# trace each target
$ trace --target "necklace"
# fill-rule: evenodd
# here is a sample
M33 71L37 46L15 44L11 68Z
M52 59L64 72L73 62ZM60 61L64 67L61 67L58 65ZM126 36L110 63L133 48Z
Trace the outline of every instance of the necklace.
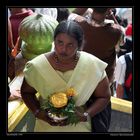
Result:
M77 52L73 59L74 60L70 63L62 63L59 59L55 52L54 51L54 56L53 54L56 64L58 64L69 65L74 63L77 64L79 57L79 52Z

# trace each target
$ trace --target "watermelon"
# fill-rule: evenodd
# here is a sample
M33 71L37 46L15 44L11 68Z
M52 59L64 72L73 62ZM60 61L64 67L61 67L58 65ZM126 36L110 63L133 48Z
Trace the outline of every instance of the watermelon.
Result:
M24 18L24 19L21 23L19 27L19 33L20 37L25 43L21 48L21 52L24 57L30 60L31 59L43 53L45 53L51 51L52 47L53 38L54 32L55 29L58 24L57 20L47 15L39 14L41 13L37 14L36 13Z

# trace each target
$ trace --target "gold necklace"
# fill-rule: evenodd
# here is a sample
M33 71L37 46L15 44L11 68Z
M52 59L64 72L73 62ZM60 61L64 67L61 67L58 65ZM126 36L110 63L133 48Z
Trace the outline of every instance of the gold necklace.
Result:
M55 61L58 65L59 64L61 63L58 57L54 51L54 55L53 55L55 59ZM73 57L74 63L77 63L79 58L79 52L77 52L74 58ZM69 62L68 65L70 64ZM65 65L66 65L66 64L65 63Z

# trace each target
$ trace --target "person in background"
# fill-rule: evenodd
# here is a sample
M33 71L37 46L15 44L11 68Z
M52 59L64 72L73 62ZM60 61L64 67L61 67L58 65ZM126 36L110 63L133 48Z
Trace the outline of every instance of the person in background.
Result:
M10 90L10 87L8 85L7 95L8 101L13 101L14 100L21 99L21 97L20 90Z
M9 17L11 24L12 28L13 42L15 46L17 41L17 40L19 36L18 31L19 26L22 20L26 17L34 13L33 12L33 11L27 8L9 8L10 10L11 16Z
M120 50L117 55L119 57L127 53L131 52L133 47L132 36L132 24L129 24L126 29L125 32L125 36L124 41L125 43L124 44L120 46Z
M14 47L12 36L12 32L11 23L8 17L8 54L7 56L8 60L7 58L8 62L7 60L8 68L8 83L7 83L8 85L13 78L14 80L14 63L9 63L12 62L13 62L14 59L12 55L11 56L11 51ZM19 91L17 90L12 89L14 90L10 90L9 84L8 86L7 84L8 89L7 90L7 95L8 101L15 100L22 97L21 96L21 95Z
M11 54L12 49L14 49L14 46L12 32L11 23L8 17L8 45L7 43L8 47L8 56L7 54L8 59L6 60L8 60L7 65L8 63L8 77L10 78L10 82L14 77L15 75L14 68L14 60L15 60L13 56Z
M116 88L116 97L119 98L127 100L132 101L132 51L130 52L125 54L119 57L116 64L115 74Z
M121 29L119 25L114 24L114 21L110 20L106 20L106 17L109 13L110 15L110 8L93 8L93 11L91 16L92 18L91 20L87 22L86 18L82 16L78 15L73 20L77 21L82 28L84 32L85 37L85 41L83 50L94 55L107 63L108 63L108 65L106 69L108 77L109 77L110 84L110 86L114 78L113 74L114 72L116 55L116 51L115 51L121 41L122 34L123 34ZM67 19L71 20L70 17Z
M13 79L15 76L15 59L16 55L20 52L20 49L22 41L19 36L18 31L19 26L22 20L26 17L34 13L33 12L33 11L27 8L9 8L10 12L10 14L9 18L10 22L8 20L8 31L10 28L12 35L11 42L13 42L13 46L11 50L10 51L11 55L10 53L11 56L9 61L8 70L8 74L11 80L13 80ZM11 27L9 26L10 24L11 26ZM10 48L10 43L9 46Z
M10 19L8 17L8 49L10 53L12 49L14 49L13 37L12 33L12 29Z
M118 58L115 70L115 74L116 88L116 97L127 100L132 101L132 95L133 97L132 88L132 77L134 77L130 74L132 74L132 52L133 48L132 37L132 25L131 23L126 27L125 34L125 43L121 48L118 54Z
M132 23L131 23L127 25L125 33L126 37L130 39L131 41L132 37Z
M34 12L36 13L40 13L46 15L48 15L54 18L55 19L57 19L57 8L34 8Z
M133 23L132 22L132 8L116 8L117 12L116 10L116 15L117 15L122 19L127 19L127 24Z
M105 71L107 64L96 57L86 52L80 51L83 44L84 36L82 28L76 22L72 21L62 21L56 28L54 34L54 44L55 48L54 51L43 54L40 55L30 61L28 61L25 67L24 72L24 80L21 89L21 94L23 100L27 106L33 113L36 117L35 132L92 132L90 118L93 117L104 109L110 100L111 95L108 78ZM64 120L60 122L55 122L47 116L47 110L43 110L42 107L45 102L49 96L54 93L61 92L65 92L66 89L71 87L76 90L76 94L74 97L76 109L75 114L80 122L75 125L71 125ZM88 107L87 108L86 103L91 97L97 97L93 104ZM38 92L40 96L38 100L36 97L36 93ZM60 97L57 103L62 100Z

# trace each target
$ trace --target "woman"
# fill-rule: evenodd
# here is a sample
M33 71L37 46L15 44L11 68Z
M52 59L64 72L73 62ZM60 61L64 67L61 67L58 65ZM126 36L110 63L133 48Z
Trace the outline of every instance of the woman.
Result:
M92 55L85 52L80 51L81 49L84 37L83 32L80 26L76 22L72 21L62 21L56 28L54 35L54 42L55 48L53 52L42 54L31 61L27 62L24 72L25 78L22 85L21 90L21 94L23 99L25 103L28 107L34 114L36 118L35 132L91 132L91 127L90 118L104 109L110 100L110 92L108 79L106 75L105 69L107 64L100 60L96 57ZM43 101L48 98L49 95L56 92L62 92L71 87L73 87L76 91L77 94L74 96L75 104L77 109L75 113L80 121L77 125L72 125L68 124L65 120L60 123L53 122L46 114L46 111L42 110L41 107L43 105ZM95 97L97 97L96 101L88 108L84 107L86 103L89 99L93 93ZM35 95L38 92L40 95L39 101Z

